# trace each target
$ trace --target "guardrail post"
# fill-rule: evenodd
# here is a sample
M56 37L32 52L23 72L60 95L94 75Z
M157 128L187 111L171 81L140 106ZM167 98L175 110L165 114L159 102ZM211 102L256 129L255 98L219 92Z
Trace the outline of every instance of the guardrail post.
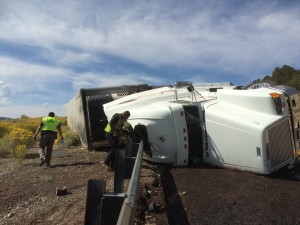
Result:
M124 173L125 153L124 149L118 149L115 153L115 166L114 171L115 169L114 178L114 193L119 193L123 192L124 184Z
M130 179L132 174L133 169L135 162L136 157L139 146L140 143L134 143L132 142L132 138L128 138L126 139L125 152L125 157L124 174L124 179Z
M85 219L85 225L99 225L101 220L101 200L106 188L106 184L105 180L101 180L91 179L89 181L88 179L87 194L86 204Z
M117 225L115 224L130 225L133 223L136 205L139 183L143 152L143 140L139 145L138 150L134 149L137 145L130 142L127 147L130 150L125 151L121 149L116 151L114 189L114 193L105 193L106 188L106 184L105 180L99 180L91 179L88 181L87 196L85 218L85 225ZM124 187L125 167L131 171L129 187L126 194L122 193ZM125 158L125 153L127 157Z
M131 139L130 137L126 139L125 146L125 157L131 157L132 155L132 137Z
M125 198L125 193L104 193L102 198L101 201L101 223L98 224L102 225L116 225L121 209L123 203Z

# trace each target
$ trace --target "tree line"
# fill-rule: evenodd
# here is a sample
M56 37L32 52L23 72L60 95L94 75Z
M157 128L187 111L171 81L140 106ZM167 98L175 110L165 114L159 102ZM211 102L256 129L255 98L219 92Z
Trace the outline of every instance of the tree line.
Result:
M283 85L289 86L294 88L298 90L300 90L300 70L297 70L292 67L287 65L283 65L281 68L277 67L276 67L272 73L272 75L267 75L261 80L262 79L258 79L252 82L253 83L268 83L270 86Z

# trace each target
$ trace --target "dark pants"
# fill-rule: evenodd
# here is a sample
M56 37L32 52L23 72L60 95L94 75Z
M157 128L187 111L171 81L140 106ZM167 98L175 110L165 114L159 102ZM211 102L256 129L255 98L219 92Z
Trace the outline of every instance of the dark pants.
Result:
M40 146L39 155L40 153L40 158L45 160L46 164L46 165L50 165L52 154L53 147L55 139L56 139L56 135L51 133L48 133L43 135L42 134L39 145Z
M117 136L113 136L112 134L106 133L106 137L111 147L111 148L104 162L107 165L112 167L113 168L114 168L115 158L115 153L119 145L119 137Z

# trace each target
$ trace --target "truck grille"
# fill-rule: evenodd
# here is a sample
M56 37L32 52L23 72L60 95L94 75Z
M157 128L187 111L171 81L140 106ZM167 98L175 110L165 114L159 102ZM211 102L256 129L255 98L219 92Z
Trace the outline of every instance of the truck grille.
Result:
M279 166L293 159L294 159L295 155L293 142L293 138L290 123L288 117L280 122L268 129L266 134L268 142L268 150L267 154L268 158L268 167L269 171L271 171L275 169Z

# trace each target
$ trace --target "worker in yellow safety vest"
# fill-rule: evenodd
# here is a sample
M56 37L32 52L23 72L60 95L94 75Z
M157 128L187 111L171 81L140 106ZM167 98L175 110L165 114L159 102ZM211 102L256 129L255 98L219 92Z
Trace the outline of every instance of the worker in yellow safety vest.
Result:
M41 163L40 161L40 166L46 164L47 167L50 167L50 165L52 154L53 147L54 143L57 138L57 133L61 134L60 135L60 138L63 142L63 138L61 126L59 118L55 117L55 114L52 112L50 112L47 117L43 117L43 118L35 133L33 137L36 142L37 133L41 132L41 137L39 145L40 149L39 150L40 157Z
M107 125L104 130L105 132L106 137L111 147L111 148L104 162L104 163L108 168L108 170L112 171L114 170L115 154L117 147L118 149L119 143L119 137L123 134L123 130L124 124L130 116L130 112L129 111L125 111L122 113L117 113L113 115L113 116Z

